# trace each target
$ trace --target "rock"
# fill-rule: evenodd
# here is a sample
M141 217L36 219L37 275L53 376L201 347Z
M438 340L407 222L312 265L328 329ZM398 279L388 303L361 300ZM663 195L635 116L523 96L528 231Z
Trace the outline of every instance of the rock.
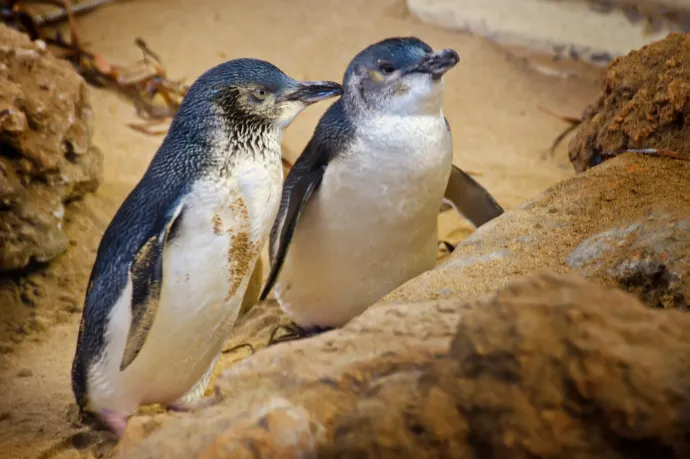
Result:
M334 427L335 437L323 457L392 457L525 458L592 457L604 458L685 457L690 453L688 410L690 406L690 339L687 334L690 317L676 311L656 312L644 308L636 299L619 291L601 288L576 277L541 274L515 282L463 314L446 360L437 360L431 369L420 375L412 373L369 387L369 397L360 397L355 408L339 419Z
M684 332L690 325L690 317L674 310L653 312L627 293L600 287L577 276L544 273L517 280L494 295L466 303L456 300L373 307L341 329L311 339L278 345L253 355L221 375L219 385L226 398L219 406L183 415L161 414L150 420L158 430L150 434L132 422L120 447L130 458L293 457L339 457L343 458L524 457L686 457L690 452L690 335Z
M671 150L690 160L690 137L686 134L690 128L690 34L674 33L663 39L614 60L609 66L602 83L602 93L588 108L577 134L569 144L569 157L576 171L581 172L605 160L604 154L626 149L662 148Z
M648 305L652 307L687 309L690 302L690 285L686 280L690 270L690 218L680 219L667 215L654 215L622 228L617 228L597 234L585 240L568 255L565 260L568 265L584 273L589 277L612 281L629 292L634 293Z
M55 59L42 42L31 42L28 37L0 24L0 271L20 270L28 266L32 261L43 262L49 261L66 250L69 243L62 229L66 203L96 189L101 179L103 158L101 152L91 145L93 129L93 116L86 84L67 62Z
M619 287L637 295L650 307L664 307L687 308L690 301L690 199L687 186L690 181L690 162L627 153L555 185L523 205L482 226L456 248L452 255L435 269L411 280L384 298L381 303L389 303L456 298L467 300L495 291L517 276L546 270L563 273L575 271L600 284Z
M189 435L184 441L186 452L180 449L180 444L163 443L163 447L151 442L152 448L147 445L133 449L124 442L120 444L115 456L128 457L134 452L141 457L184 457L185 452L200 459L229 458L237 459L266 458L305 459L317 457L317 442L323 440L324 428L312 420L310 415L304 408L298 407L281 397L272 397L264 404L258 406L254 409L239 415L216 435ZM138 430L137 435L145 435L150 426L138 428L128 427L128 434L132 436L132 430Z
M18 371L16 376L22 378L29 377L33 376L33 372L29 369L24 368Z

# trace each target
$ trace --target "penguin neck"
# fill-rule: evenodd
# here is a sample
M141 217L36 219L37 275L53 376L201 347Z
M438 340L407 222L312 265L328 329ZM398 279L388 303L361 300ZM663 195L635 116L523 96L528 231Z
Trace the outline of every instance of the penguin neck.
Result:
M226 161L233 158L245 158L260 162L271 161L279 161L281 154L281 145L284 129L265 123L255 123L236 123L230 126L226 124L220 128L220 132L212 136L213 149L222 161Z
M386 119L397 120L396 123L403 123L401 124L413 123L417 120L430 119L443 119L443 113L441 103L429 103L427 107L423 110L406 112L397 112L368 108L363 100L358 95L349 95L343 98L344 112L350 123L356 126L368 126Z
M222 116L214 113L202 119L186 119L177 123L169 132L174 133L171 137L183 136L185 144L192 147L178 154L188 155L192 152L198 152L197 161L204 170L215 170L222 175L230 172L239 161L247 161L261 163L280 162L281 152L281 145L284 129L263 121L255 120L235 120L231 123ZM170 138L174 144L179 139Z
M398 131L398 136L406 137L408 134L413 135L418 129L428 125L445 124L443 111L441 107L427 112L411 113L400 113L388 112L384 110L368 110L357 100L347 100L344 104L344 111L349 124L354 128L358 135L370 135L378 138L386 132L392 133ZM378 129L383 131L377 133Z
M340 100L344 101L345 112L349 119L361 123L369 123L373 120L388 118L393 119L398 118L421 119L442 117L442 108L445 83L442 77L438 80L433 80L427 75L406 77L405 82L401 82L406 90L399 96L392 94L385 95L382 91L378 96L370 91L378 91L363 87L361 81L355 77L344 80L345 93Z
M441 106L437 110L406 113L397 113L384 110L368 110L356 99L345 99L345 111L348 123L352 128L353 138L347 155L352 156L357 163L376 171L388 170L388 176L404 181L411 174L418 174L422 170L437 170L449 167L448 144L450 137ZM390 167L391 161L395 162L395 167Z

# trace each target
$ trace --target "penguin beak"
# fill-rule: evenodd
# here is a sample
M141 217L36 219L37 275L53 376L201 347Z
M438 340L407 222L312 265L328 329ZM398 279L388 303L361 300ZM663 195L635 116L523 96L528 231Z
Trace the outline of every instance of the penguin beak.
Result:
M343 89L341 85L337 83L328 81L319 81L317 82L300 82L296 88L285 91L280 98L281 101L298 101L308 105L323 100L338 96L343 94Z
M449 48L448 48L436 53L429 54L416 63L402 69L401 72L401 77L413 73L427 73L431 75L434 80L440 79L445 73L456 65L461 60L457 52Z

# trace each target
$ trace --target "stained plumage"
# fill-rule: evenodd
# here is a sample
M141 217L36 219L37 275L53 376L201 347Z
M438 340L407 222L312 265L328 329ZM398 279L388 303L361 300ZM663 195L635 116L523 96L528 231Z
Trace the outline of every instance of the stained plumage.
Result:
M190 88L161 145L142 178L122 204L103 235L88 286L72 372L72 388L81 411L91 411L112 430L121 435L127 418L143 404L162 403L181 410L193 406L202 396L219 355L243 304L246 290L269 231L278 209L282 181L281 140L284 129L307 105L342 93L340 84L329 82L296 82L270 63L253 59L239 59L222 64L204 73Z
M270 235L269 250L271 268L261 296L264 300L272 288L282 308L295 325L297 334L343 325L393 289L434 266L437 247L437 214L442 198L448 201L478 227L504 212L489 193L470 177L452 164L452 145L450 129L442 111L443 75L459 61L458 53L449 49L434 53L429 46L416 37L386 39L363 50L350 63L344 75L344 95L326 111L315 130L314 135L288 174L284 185L279 213Z

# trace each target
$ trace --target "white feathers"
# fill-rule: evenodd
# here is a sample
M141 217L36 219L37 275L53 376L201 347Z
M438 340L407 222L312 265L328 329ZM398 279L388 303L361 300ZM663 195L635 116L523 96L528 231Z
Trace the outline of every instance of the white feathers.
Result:
M427 115L431 116L438 115L442 102L445 83L443 79L433 80L431 75L427 73L414 73L403 76L398 82L399 88L398 92L392 97L387 97L385 103L385 110L387 114L405 117L420 115Z
M277 127L281 129L285 129L295 118L299 114L305 109L307 105L300 101L292 101L288 102L283 102L280 104L281 108L281 114L276 123Z
M281 162L244 159L235 164L229 177L202 180L196 183L184 200L184 209L176 236L164 250L163 277L160 304L148 337L136 358L123 372L119 369L131 320L130 306L132 287L130 279L121 297L112 309L106 333L106 353L90 369L87 383L89 399L93 408L110 410L125 416L132 414L143 403L171 403L183 396L206 374L219 353L235 322L247 284L278 209L282 180ZM204 391L196 391L191 397L200 396Z
M356 142L329 164L320 187L310 200L301 216L275 289L276 296L287 315L300 326L341 326L386 294L409 279L433 267L436 259L438 209L448 181L452 159L452 142L436 94L430 93L436 104L435 114L428 114L430 103L421 96L417 106L422 114L408 115L373 116L358 124Z

